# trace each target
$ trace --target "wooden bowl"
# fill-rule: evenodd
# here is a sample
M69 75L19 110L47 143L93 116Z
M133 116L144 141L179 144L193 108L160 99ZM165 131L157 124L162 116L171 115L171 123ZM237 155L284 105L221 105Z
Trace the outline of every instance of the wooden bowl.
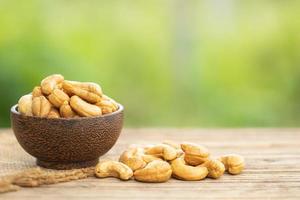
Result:
M25 151L37 158L37 164L42 167L56 169L66 169L79 168L97 165L100 156L104 154L110 150L116 142L122 129L123 123L123 106L119 104L119 109L113 113L95 117L86 117L66 119L67 118L48 118L29 116L24 116L19 113L16 105L11 108L11 122L14 133L18 141Z

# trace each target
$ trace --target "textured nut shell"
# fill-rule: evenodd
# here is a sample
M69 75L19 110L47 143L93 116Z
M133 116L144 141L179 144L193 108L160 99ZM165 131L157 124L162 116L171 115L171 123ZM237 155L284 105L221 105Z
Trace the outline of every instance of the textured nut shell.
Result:
M77 115L73 110L69 104L68 100L67 102L66 100L60 108L60 115L65 118L72 118L77 116Z
M49 101L56 107L59 108L65 101L69 101L70 98L69 97L66 93L59 89L54 89L50 95L48 97Z
M99 163L98 163L95 169L95 173L97 177L101 178L110 177L116 177L121 179L122 180L126 180L130 179L133 175L133 171L126 165L120 162L114 161L104 161Z
M221 158L218 159L224 164L225 168L228 172L229 173L234 175L239 174L242 172L245 166L245 161L243 157L239 155L235 154L230 154L219 157Z
M32 92L32 97L36 97L43 96L43 94L40 86L36 86L36 88L35 86Z
M32 112L34 116L47 117L52 107L50 102L44 96L40 96L38 97L34 97L32 101Z
M217 179L217 178L221 177L224 173L225 172L225 168L224 164L220 161L218 160L210 159L208 160L200 166L203 166L207 168L209 173L208 172L208 177Z
M32 113L32 95L30 94L26 95L25 95L20 98L18 102L18 111L23 115L30 116L34 115Z
M70 104L72 108L73 109L81 116L85 117L100 116L102 113L101 109L98 106L90 104L81 99L80 97L76 96L72 96L70 100Z
M41 81L41 88L43 93L47 95L48 95L55 89L57 84L61 83L64 79L64 78L62 75L58 74L54 74L52 75L51 75L45 78Z
M200 166L195 166L197 167L187 165L182 157L176 159L171 162L172 172L173 170L173 176L178 179L191 181L195 181L204 179L208 174L208 171L206 167Z
M162 156L165 160L172 160L176 158L177 158L177 150L174 148L168 145L162 144L158 144L160 145L156 145L152 147L150 147L145 149L145 154L154 155L158 155Z
M86 89L79 86L74 85L72 81L64 81L63 84L63 88L68 94L72 94L76 95L90 103L96 103L100 101L101 101L101 96L100 96L97 94L87 90Z
M52 107L47 117L50 118L60 118L60 115L57 109L53 107Z
M143 182L165 182L169 180L171 176L172 172L171 167L167 162L159 160L154 160L146 165L146 167L135 171L134 174L135 181L136 180Z
M130 148L122 153L120 156L119 161L125 164L131 168L134 171L138 169L142 168L146 166L146 162L144 161L142 156L141 149L136 147L132 147L134 148Z

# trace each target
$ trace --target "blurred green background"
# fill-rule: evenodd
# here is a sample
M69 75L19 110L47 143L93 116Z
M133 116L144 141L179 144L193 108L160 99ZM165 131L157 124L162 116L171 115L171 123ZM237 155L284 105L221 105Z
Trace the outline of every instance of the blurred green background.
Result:
M126 108L126 125L130 127L155 126L200 127L271 127L300 126L300 1L262 0L197 0L118 0L114 1L98 0L0 0L0 127L10 127L9 109L22 95L30 92L34 86L39 84L42 78L53 73L62 73L66 79L99 82L105 93L122 103Z

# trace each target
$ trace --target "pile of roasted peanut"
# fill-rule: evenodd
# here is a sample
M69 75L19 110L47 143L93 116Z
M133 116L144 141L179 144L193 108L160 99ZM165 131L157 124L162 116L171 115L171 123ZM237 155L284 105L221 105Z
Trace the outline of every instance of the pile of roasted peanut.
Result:
M58 118L63 117L63 118L86 117L98 116L114 112L118 109L118 104L111 98L103 94L101 87L97 84L92 82L81 82L64 80L63 76L59 74L55 74L47 77L42 80L40 86L36 86L31 93L21 97L18 102L18 110L22 115L31 116L35 116L53 118Z
M242 156L234 154L224 155L217 159L211 158L208 149L204 146L186 142L179 144L170 141L166 141L161 144L148 146L143 148L141 147L132 147L122 153L119 159L119 162L115 161L102 161L96 166L95 171L96 176L100 178L111 177L116 177L122 180L128 180L133 177L135 180L143 182L165 182L169 180L171 176L177 179L191 181L203 180L207 177L216 179L222 176L226 170L230 174L240 174L244 168L245 164L244 159Z

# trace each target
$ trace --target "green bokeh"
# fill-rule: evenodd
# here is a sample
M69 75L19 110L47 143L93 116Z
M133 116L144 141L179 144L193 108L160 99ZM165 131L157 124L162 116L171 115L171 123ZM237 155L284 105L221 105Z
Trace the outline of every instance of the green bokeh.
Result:
M66 79L98 82L102 87L104 92L124 105L126 109L126 126L153 126L232 127L299 126L300 114L300 1L237 1L201 1L167 0L133 1L129 0L109 1L29 0L25 1L9 0L0 0L0 127L9 127L9 109L24 94L28 93L47 75L54 73L62 73Z

